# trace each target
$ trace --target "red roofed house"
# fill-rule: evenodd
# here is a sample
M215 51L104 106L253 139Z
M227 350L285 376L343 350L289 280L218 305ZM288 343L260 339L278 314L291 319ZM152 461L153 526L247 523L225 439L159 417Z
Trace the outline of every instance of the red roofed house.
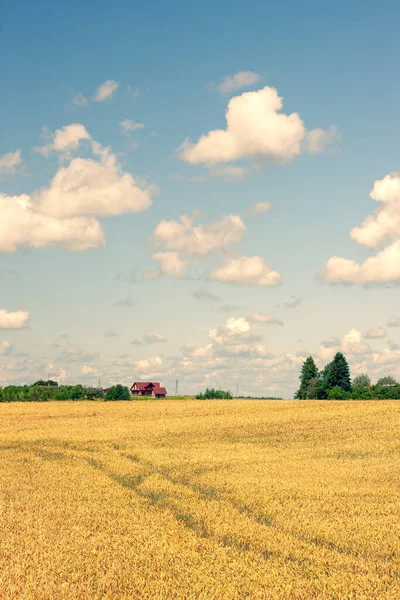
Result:
M143 396L161 398L165 398L167 393L166 389L163 387L161 387L159 382L134 382L130 389L130 393L134 396Z

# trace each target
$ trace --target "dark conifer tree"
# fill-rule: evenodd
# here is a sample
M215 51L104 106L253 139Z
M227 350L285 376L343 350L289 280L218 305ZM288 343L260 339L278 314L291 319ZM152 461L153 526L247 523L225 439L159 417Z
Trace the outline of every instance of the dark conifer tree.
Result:
M337 352L332 362L329 364L329 368L327 374L327 380L326 382L328 390L336 386L341 388L347 392L351 391L351 379L349 366L347 361L344 355L340 352Z
M318 377L318 370L311 355L304 362L301 370L300 381L300 388L296 393L295 398L300 399L306 399L308 396L308 391L310 383L314 378Z

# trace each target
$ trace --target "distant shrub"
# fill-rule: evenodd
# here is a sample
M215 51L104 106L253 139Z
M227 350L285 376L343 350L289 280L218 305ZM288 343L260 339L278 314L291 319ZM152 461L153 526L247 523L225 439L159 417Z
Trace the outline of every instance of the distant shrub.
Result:
M107 401L130 400L131 398L130 393L128 388L119 384L110 387L105 394L105 400Z
M342 388L339 386L334 386L329 390L328 395L328 399L331 400L343 400L350 399L351 397L351 393L347 392Z
M230 391L219 390L212 388L207 388L204 393L201 393L196 396L196 399L232 399L232 395Z
M393 376L388 375L390 376L385 376L379 379L377 382L376 386L393 386L397 385L397 383Z

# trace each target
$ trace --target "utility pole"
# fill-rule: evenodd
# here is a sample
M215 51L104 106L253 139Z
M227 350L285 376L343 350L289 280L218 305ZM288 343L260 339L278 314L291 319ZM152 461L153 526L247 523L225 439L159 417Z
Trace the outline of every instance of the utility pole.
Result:
M178 394L178 379L176 379L175 394L176 397Z
M239 390L239 383L237 383L236 390L236 398L238 398Z

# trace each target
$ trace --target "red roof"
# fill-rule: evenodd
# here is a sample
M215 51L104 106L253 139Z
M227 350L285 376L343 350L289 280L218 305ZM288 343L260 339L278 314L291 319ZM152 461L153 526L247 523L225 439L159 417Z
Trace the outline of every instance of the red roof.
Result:
M140 391L148 389L150 387L158 388L160 387L160 383L158 382L134 382L134 385L133 383L132 388L135 384Z
M155 388L154 392L156 393L154 394L165 394L166 396L167 391L166 393L166 388L164 387L157 387L159 388Z

